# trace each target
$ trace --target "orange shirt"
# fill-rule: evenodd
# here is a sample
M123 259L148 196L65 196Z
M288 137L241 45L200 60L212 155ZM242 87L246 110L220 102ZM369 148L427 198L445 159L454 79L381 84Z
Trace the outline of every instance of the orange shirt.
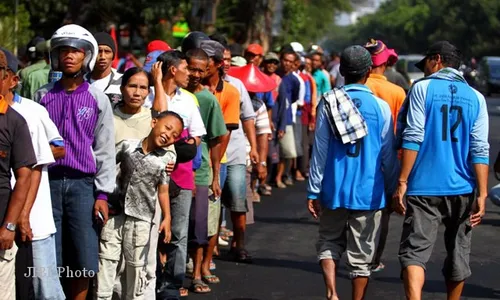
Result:
M238 90L233 86L227 82L221 79L218 85L214 94L218 101L221 108L225 123L229 131L230 130L234 130L239 127L240 113L240 94Z
M397 123L397 117L400 109L405 99L406 95L404 90L400 87L388 81L386 77L382 75L376 74L370 74L370 75L365 85L369 87L374 94L376 96L382 99L388 103L390 107L392 114L393 120L393 124L396 125ZM396 129L396 126L393 127Z

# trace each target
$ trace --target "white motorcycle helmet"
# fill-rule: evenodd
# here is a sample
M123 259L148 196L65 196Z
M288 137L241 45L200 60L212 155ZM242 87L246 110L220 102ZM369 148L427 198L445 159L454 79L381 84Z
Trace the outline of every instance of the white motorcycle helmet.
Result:
M78 49L83 49L85 53L85 56L83 64L83 69L79 71L85 73L90 73L94 67L98 53L98 45L92 34L84 28L78 25L70 24L71 25L66 25L58 29L53 35L50 41L51 46L50 51L50 59L52 70L61 71L59 68L59 49L64 46L70 47Z

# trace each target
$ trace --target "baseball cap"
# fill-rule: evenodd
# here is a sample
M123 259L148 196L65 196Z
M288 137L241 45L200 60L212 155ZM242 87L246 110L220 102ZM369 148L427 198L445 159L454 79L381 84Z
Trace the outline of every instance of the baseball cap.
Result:
M247 65L247 63L246 59L240 56L235 56L231 58L231 66L241 67Z
M273 60L278 62L278 64L280 60L278 55L274 52L268 52L264 57L264 62L269 61L273 61Z
M427 58L433 55L438 55L436 54L443 55L453 57L460 59L461 57L461 53L459 49L457 48L452 44L447 41L438 41L430 46L427 50L425 54L425 56L422 60L415 64L416 67L422 71L424 71L424 69L425 63Z
M151 71L153 64L157 62L157 58L163 53L166 51L158 50L157 51L153 51L148 54L145 59L144 66L143 64L143 69L147 72L151 72Z
M263 55L264 52L262 47L258 44L249 44L245 51L251 53L255 55Z
M382 41L378 40L371 39L364 47L370 52L372 58L373 66L376 67L380 66L386 63L391 66L397 63L398 57L394 49L389 49Z
M201 42L200 48L206 52L206 53L209 57L213 57L219 60L223 60L224 47L223 45L216 41L212 40L205 40Z
M347 47L342 53L340 60L340 71L342 75L360 75L366 73L372 65L372 59L369 51L362 46L357 45Z
M19 64L19 62L16 56L14 55L8 50L2 47L0 47L0 49L5 55L7 63L7 65L6 67L14 73L17 73Z
M147 52L148 54L152 52L161 50L163 52L170 50L171 50L171 48L166 42L159 40L152 40L147 46Z

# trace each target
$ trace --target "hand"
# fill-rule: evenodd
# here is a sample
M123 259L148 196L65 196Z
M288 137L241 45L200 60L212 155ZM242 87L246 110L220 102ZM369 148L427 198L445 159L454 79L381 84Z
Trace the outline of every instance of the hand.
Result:
M274 122L270 122L270 128L273 133L275 131L275 127Z
M310 123L308 127L309 132L310 131L314 131L316 127L316 124L314 123Z
M169 162L166 167L166 171L169 176L171 175L171 174L174 170L175 166L175 162Z
M316 200L308 199L308 210L313 217L313 218L318 219L319 216L321 211L321 206L318 200Z
M256 168L259 181L262 183L266 182L267 176L267 168L263 166L263 165L259 163Z
M285 131L281 130L279 131L278 132L278 139L282 139L285 133Z
M196 183L193 187L192 192L192 196L193 198L196 197L196 191L197 193L196 188Z
M486 197L484 196L479 196L474 202L472 206L472 211L471 209L472 214L470 216L470 222L472 227L474 227L480 224L482 220L482 218L485 214L485 207Z
M255 148L254 150L253 148L252 148L249 155L251 160L252 164L257 164L257 163L259 160L259 155Z
M394 193L392 197L392 207L395 212L401 215L405 215L406 211L406 208L404 202L404 197L406 193L407 187L407 183L403 182L399 182L395 192Z
M29 216L20 216L17 226L21 235L21 240L24 242L28 241L32 241L33 237L33 233L31 227L30 228Z
M0 250L7 250L12 248L13 246L15 236L15 232L12 232L8 230L4 227L3 227L1 228L0 229Z
M107 201L99 199L98 198L95 202L94 209L94 214L97 219L100 220L99 216L99 212L102 214L103 218L102 222L104 226L107 223L108 219L108 206Z
M217 198L221 197L221 193L222 193L219 181L219 179L217 178L213 180L211 185L211 189L214 194L215 197Z
M164 233L164 238L163 242L167 244L168 243L170 243L171 239L171 221L169 218L165 218L161 223L159 229L159 231L160 235L163 231Z
M162 67L163 62L158 62L154 63L151 69L151 74L155 83L159 83L161 84L163 78Z

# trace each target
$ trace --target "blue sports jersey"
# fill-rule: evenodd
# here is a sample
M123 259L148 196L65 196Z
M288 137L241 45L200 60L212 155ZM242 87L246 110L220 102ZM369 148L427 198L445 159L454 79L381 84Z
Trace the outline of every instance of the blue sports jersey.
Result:
M448 196L466 194L472 192L476 185L476 181L473 170L473 164L489 164L488 123L488 116L487 107L484 96L468 85L464 78L455 69L446 68L414 84L410 92L408 98L405 127L402 133L402 148L418 151L418 155L408 180L407 195Z
M383 208L386 204L385 197L387 192L392 194L399 172L399 163L397 157L391 111L387 103L374 95L365 85L352 84L344 87L347 93L355 104L367 123L368 135L354 145L344 144L336 138L330 127L324 107L324 100L320 101L317 111L318 115L310 169L310 177L308 185L308 199L320 199L322 207L330 209L343 208L358 210L371 210Z

